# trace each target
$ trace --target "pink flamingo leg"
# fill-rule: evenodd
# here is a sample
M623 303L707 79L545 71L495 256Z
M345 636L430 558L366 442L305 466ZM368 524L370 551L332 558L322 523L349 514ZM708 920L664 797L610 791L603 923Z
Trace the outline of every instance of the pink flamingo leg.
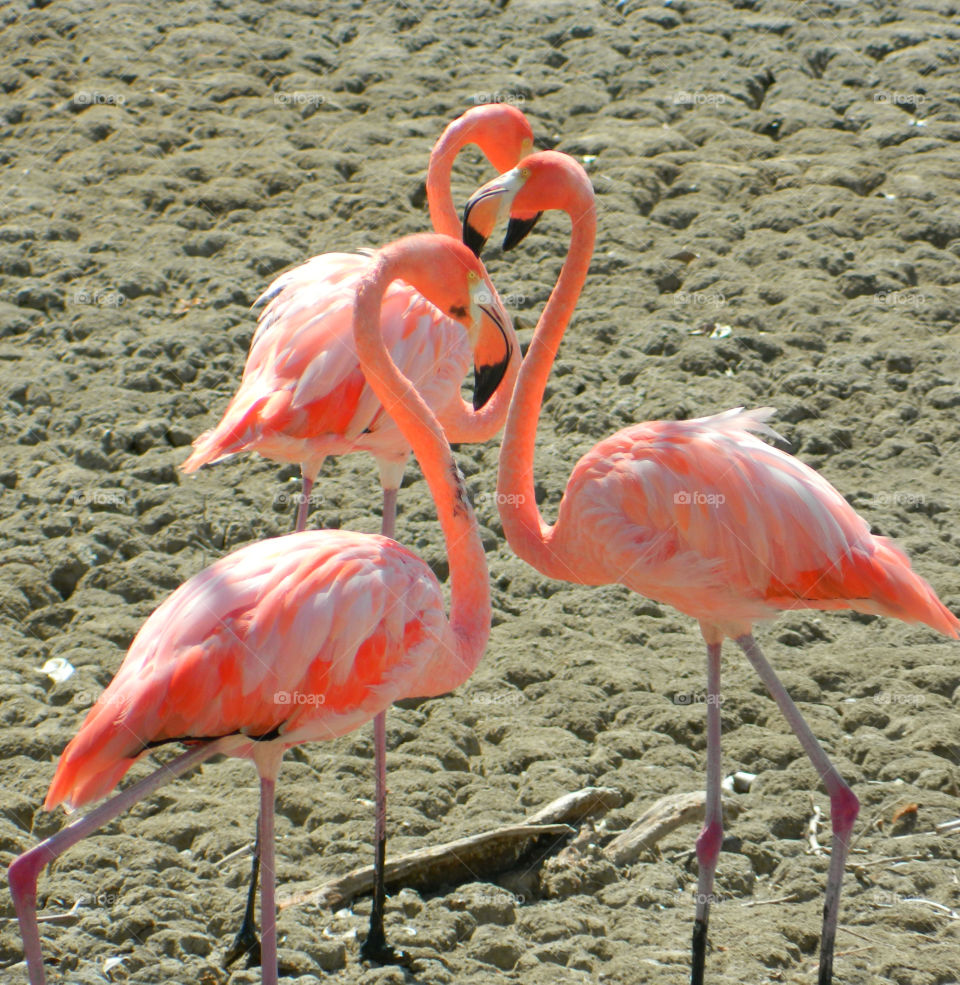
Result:
M383 500L381 530L383 536L395 539L395 535L397 508L397 501L398 489L383 487Z
M309 510L309 500L314 481L314 477L303 474L301 496L298 508L295 528L295 532L303 532L306 528L306 523Z
M386 711L379 713L374 720L375 796L375 834L374 887L369 934L361 949L361 955L366 959L386 963L397 960L397 954L387 945L383 922L385 910L386 793ZM257 941L254 908L256 885L262 862L260 855L263 838L263 833L258 823L247 903L241 927L223 959L223 967L227 968L245 954L248 968L261 964L263 944ZM395 534L398 488L384 486L381 529L381 535L393 539ZM298 510L296 532L302 531L305 527L309 497L314 481L304 473L301 501Z
M388 964L399 957L387 943L384 926L385 902L386 803L386 710L374 717L375 805L375 829L374 888L368 936L361 947L361 958ZM381 534L392 539L395 535L398 489L384 486Z
M818 985L830 985L841 889L852 829L859 811L859 801L840 775L818 742L751 634L745 634L736 640L784 715L821 778L830 797L833 839L823 915Z
M94 811L70 824L14 860L10 865L8 879L23 940L30 985L45 985L46 980L43 966L39 932L36 916L38 876L41 870L67 850L167 782L188 771L222 750L226 740L218 740L189 750L124 791L107 801Z
M708 922L716 869L723 835L721 790L722 774L721 752L720 671L721 643L707 644L707 774L705 816L704 825L696 844L699 867L695 922L693 931L691 985L703 985Z
M276 781L282 755L282 746L268 751L268 760L265 764L258 756L258 767L260 771L260 818L259 822L261 885L261 918L262 924L261 953L262 985L277 985L278 976L275 880L275 831L274 822Z

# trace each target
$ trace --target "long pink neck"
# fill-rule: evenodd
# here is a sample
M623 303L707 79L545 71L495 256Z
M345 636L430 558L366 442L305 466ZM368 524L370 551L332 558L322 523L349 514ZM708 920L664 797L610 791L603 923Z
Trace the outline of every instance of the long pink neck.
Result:
M440 136L431 153L426 182L427 198L434 231L460 240L463 228L452 198L451 179L453 162L462 148L476 141L478 124L467 115L451 122ZM444 431L451 442L478 443L484 442L495 436L500 430L506 415L520 363L519 344L511 321L507 334L512 348L511 360L504 378L488 402L479 411L467 404L458 393L442 412ZM496 293L491 282L490 289Z
M461 224L452 198L451 179L453 163L461 149L474 141L475 123L468 118L459 117L447 126L432 150L429 163L426 184L426 193L432 225L436 232L459 239L461 235Z
M384 291L393 280L405 277L406 264L403 253L380 255L358 286L355 308L355 330L357 349L364 374L383 406L397 424L416 456L436 505L449 562L451 586L450 627L454 636L455 653L444 653L424 695L440 694L457 687L470 676L482 657L489 636L491 615L488 569L476 521L463 480L438 421L411 383L397 369L384 345L380 329L380 309Z
M557 282L543 311L521 368L506 424L499 458L497 496L499 512L507 541L518 556L543 574L566 581L572 581L570 565L551 548L551 537L554 529L544 522L535 500L533 470L537 423L545 389L559 346L572 315L587 275L595 240L596 214L591 192L578 196L569 211L572 222L570 247Z

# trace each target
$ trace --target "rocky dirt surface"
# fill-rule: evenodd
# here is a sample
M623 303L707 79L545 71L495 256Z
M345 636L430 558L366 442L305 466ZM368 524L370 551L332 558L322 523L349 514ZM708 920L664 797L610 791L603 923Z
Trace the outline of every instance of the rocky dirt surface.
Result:
M634 420L698 416L738 405L778 407L777 427L801 459L822 471L882 534L897 538L953 611L960 611L960 266L960 8L954 0L764 2L536 0L164 3L14 1L0 10L0 275L0 716L0 859L3 863L64 823L39 809L57 757L148 614L173 588L229 549L291 528L296 471L246 456L187 478L177 471L194 436L216 422L239 378L255 320L248 307L277 272L315 253L372 246L427 226L423 182L429 149L446 122L479 100L513 100L528 114L541 145L576 154L594 178L600 226L590 279L554 372L541 420L536 472L545 516L552 517L573 462L599 438ZM521 819L551 798L591 783L617 788L624 802L597 824L596 845L624 828L662 794L702 788L704 771L704 648L693 621L618 588L586 589L548 581L517 560L503 541L493 495L497 447L459 449L488 546L496 614L489 650L473 679L453 696L402 707L389 714L391 854ZM758 631L771 659L863 805L843 892L837 985L955 983L960 949L960 837L937 835L934 824L960 815L960 666L957 646L925 628L844 613L791 613ZM287 906L280 918L282 972L291 980L342 983L682 983L688 979L697 826L683 826L629 868L617 868L587 847L578 863L530 863L425 897L406 889L388 900L388 932L416 957L411 970L365 967L357 956L369 900L334 914L312 905ZM170 786L64 856L40 886L46 966L55 983L248 983L258 974L218 967L241 911L256 801L255 771L237 761L213 763ZM830 805L800 748L746 663L729 646L723 681L724 768L758 774L730 817L711 922L710 983L813 982L827 857L809 852L807 820ZM370 729L288 754L278 798L280 895L287 900L371 858L372 738ZM518 252L488 263L527 340L568 245L567 222L550 214ZM373 464L358 456L330 464L315 494L312 524L375 531L379 496ZM426 489L412 465L400 497L399 537L443 572L443 547ZM0 893L0 964L6 982L27 981L7 891ZM471 150L455 166L457 203L491 173ZM39 669L56 657L77 669L59 684Z

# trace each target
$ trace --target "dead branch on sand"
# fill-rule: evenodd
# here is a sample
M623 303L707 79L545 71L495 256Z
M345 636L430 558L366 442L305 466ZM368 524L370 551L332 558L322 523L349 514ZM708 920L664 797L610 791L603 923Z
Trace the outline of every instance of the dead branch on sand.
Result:
M550 803L521 823L505 826L443 844L422 849L387 861L385 868L385 882L388 890L409 887L425 893L466 881L484 881L516 865L520 858L544 839L562 840L574 832L573 826L590 816L606 812L622 803L621 793L611 788L588 787L565 795ZM328 882L315 891L293 896L279 903L280 908L308 903L334 908L342 907L358 896L369 894L373 887L373 866L363 866Z

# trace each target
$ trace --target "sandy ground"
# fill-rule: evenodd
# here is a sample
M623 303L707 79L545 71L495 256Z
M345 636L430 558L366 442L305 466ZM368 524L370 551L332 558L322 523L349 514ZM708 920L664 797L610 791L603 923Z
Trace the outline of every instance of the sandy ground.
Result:
M832 481L880 533L897 538L953 611L960 611L960 333L960 24L951 0L848 2L462 2L130 3L8 3L1 14L0 367L0 664L3 759L0 862L63 824L38 809L57 757L147 615L174 587L231 548L291 528L296 471L248 456L186 478L176 471L192 438L217 420L237 382L255 321L247 308L276 272L320 251L371 246L427 226L422 185L429 148L447 121L478 100L514 100L529 115L541 145L574 153L593 175L600 227L590 279L555 370L541 419L537 472L545 515L552 516L573 461L599 438L629 422L772 404L793 451ZM556 795L591 783L615 787L624 798L595 835L598 845L665 793L700 789L704 770L703 646L693 621L617 588L589 589L547 582L504 545L493 499L496 445L458 451L485 528L496 610L490 648L474 678L454 695L390 713L390 851L396 853L521 818ZM837 985L954 983L960 963L960 838L936 835L933 824L960 815L959 650L929 630L865 616L790 614L759 630L770 657L864 806L843 891ZM340 913L294 905L281 914L281 966L292 980L340 983L685 982L695 889L694 824L627 869L589 855L576 867L530 865L425 898L406 890L388 901L388 932L417 956L412 970L366 968L357 957L369 900ZM251 840L256 779L248 763L217 762L170 786L67 855L39 884L44 915L76 914L43 927L52 982L225 983L218 963L240 913L248 860L221 861ZM743 659L730 651L723 680L724 768L758 774L730 817L711 924L710 983L813 982L826 858L809 854L805 824L828 801L799 747ZM279 785L280 896L301 893L371 858L371 730L290 754ZM550 214L517 254L488 262L527 339L567 247L567 223ZM331 465L315 496L312 524L376 530L378 490L371 462L357 456ZM400 498L399 538L442 570L442 544L425 487L412 466ZM0 923L0 967L11 984L27 981L15 922ZM456 166L454 197L459 204L490 172L471 151ZM38 668L60 656L77 670L57 684Z

